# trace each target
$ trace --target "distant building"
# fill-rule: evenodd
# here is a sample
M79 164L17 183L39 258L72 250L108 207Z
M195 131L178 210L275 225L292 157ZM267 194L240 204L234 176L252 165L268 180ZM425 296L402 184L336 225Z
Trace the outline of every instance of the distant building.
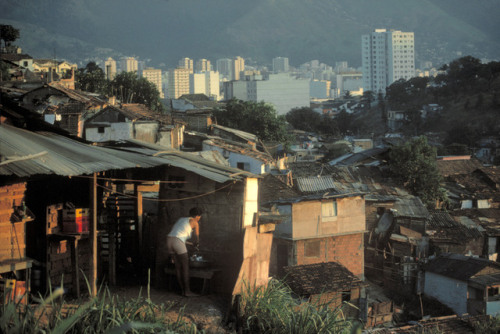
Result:
M147 80L155 85L160 94L160 98L164 98L165 96L162 90L162 72L160 69L148 68L147 68L142 71L142 77L146 78Z
M274 73L278 73L289 72L289 59L285 57L275 57L277 58L273 58L272 63L273 67L273 71Z
M205 59L198 59L195 66L195 71L198 72L202 72L211 71L211 63L209 60Z
M336 84L335 93L333 97L340 97L345 95L349 91L353 95L362 95L363 91L363 74L360 72L348 72L346 73L339 73L335 76L336 78Z
M216 66L217 70L223 78L230 80L231 80L232 76L232 60L228 58L224 58L222 59L218 59L216 62Z
M105 66L104 70L106 78L106 79L111 80L113 80L115 77L117 73L117 66L116 62L113 58L109 57L105 62Z
M189 94L190 90L190 70L186 68L177 68L169 70L168 93L168 98L172 99L175 98L175 99L185 94Z
M125 57L120 60L120 70L123 72L136 72L137 74L138 68L138 61L133 57Z
M306 107L310 107L310 93L309 80L301 79L297 79L284 72L279 74L270 74L267 80L232 81L224 83L224 97L227 101L232 98L242 99L240 100L258 102L263 101L273 104L276 110L278 115L284 115L294 108Z
M331 82L330 81L322 80L314 80L310 81L310 94L311 98L324 99L328 98L330 95Z
M233 61L233 75L232 80L240 80L240 74L245 68L245 60L241 57L237 56Z
M194 72L193 60L189 58L182 58L180 61L179 59L178 68L188 69L190 74Z
M369 90L375 93L381 92L385 94L385 89L394 82L400 79L409 79L415 76L414 32L403 32L395 30L376 29L373 33L362 35L362 56L363 86L365 91Z
M190 74L190 94L203 94L216 100L220 100L220 88L219 73L212 71L207 71L200 73L196 73Z

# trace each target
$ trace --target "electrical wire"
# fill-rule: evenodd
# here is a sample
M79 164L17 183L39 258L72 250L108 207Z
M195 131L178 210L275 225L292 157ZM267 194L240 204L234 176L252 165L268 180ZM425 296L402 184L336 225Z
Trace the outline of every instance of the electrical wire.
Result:
M146 200L147 200L155 202L176 202L180 201L189 200L206 196L214 193L233 185L235 183L230 183L226 185L212 191L208 192L198 195L187 197L176 199L157 199L144 197L141 199ZM136 196L116 191L112 189L98 184L97 186L111 193L113 193L121 195L125 197L131 198L138 199L138 196Z
M151 183L151 182L160 183L182 183L184 184L188 182L184 181L171 181L151 180L138 180L134 179L118 178L116 178L96 177L97 180L116 181L140 182ZM70 178L82 178L93 179L93 176L77 175L79 176L70 176Z

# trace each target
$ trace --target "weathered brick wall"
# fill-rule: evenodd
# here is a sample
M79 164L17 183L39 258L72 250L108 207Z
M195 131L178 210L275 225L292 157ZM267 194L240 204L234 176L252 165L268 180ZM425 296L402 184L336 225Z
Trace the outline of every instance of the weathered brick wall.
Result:
M320 255L317 257L305 257L305 244L310 240L301 240L296 242L295 247L297 265L302 265L326 262L337 262L343 265L354 274L360 277L364 277L364 262L363 233L362 233L315 239L320 241Z

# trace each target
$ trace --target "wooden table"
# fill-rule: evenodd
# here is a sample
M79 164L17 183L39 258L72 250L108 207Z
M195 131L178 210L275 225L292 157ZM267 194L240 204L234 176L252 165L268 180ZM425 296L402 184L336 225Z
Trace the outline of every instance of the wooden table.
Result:
M189 268L189 274L190 278L199 278L203 279L203 282L201 294L203 295L208 294L210 280L211 280L215 273L222 270L215 268ZM176 272L175 267L168 266L164 268L164 272L169 275L176 277ZM172 290L171 279L168 279L169 290Z

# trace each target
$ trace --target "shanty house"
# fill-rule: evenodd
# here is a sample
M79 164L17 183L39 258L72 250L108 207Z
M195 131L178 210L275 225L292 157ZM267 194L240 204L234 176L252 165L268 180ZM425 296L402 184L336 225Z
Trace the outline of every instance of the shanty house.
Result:
M116 148L93 146L48 132L37 133L3 124L0 128L1 155L8 158L0 164L2 179L16 180L27 179L25 201L36 217L26 235L26 255L45 265L35 270L45 273L36 288L42 291L49 281L56 285L64 278L64 285L78 295L84 285L79 269L83 269L95 291L96 281L105 277L114 285L118 279L137 277L136 284L140 283L149 268L153 271L154 283L161 288L167 264L165 237L173 223L196 205L204 210L204 218L200 233L200 249L205 257L212 261L212 267L192 271L195 277L211 278L210 284L215 290L230 294L239 293L243 282L254 282L258 285L267 283L272 234L260 233L254 224L257 213L258 176L247 173L243 176L240 170L215 163L189 153L179 152L165 152L163 147L154 148L133 146ZM158 219L149 220L143 213L145 191L156 193ZM66 229L65 210L72 210L73 218L80 213L78 229Z
M203 151L211 151L215 150L220 152L229 162L231 166L246 171L259 175L269 172L275 163L271 155L257 150L254 145L244 144L238 142L222 139L217 137L213 137L204 141L203 142Z
M343 309L344 314L350 316L358 315L360 311L350 305L359 305L363 283L359 278L351 272L344 266L335 262L324 262L314 264L290 266L284 268L286 282L295 293L302 298L317 305L327 304L333 309L343 305L344 302L348 302L349 307Z
M119 107L115 106L108 106L85 121L85 139L94 142L122 141L132 139L140 140L147 143L160 144L166 147L171 147L178 148L183 142L182 128L168 125L172 121L168 117L152 111L142 104L124 104Z
M462 315L467 313L473 315L479 314L496 315L500 314L500 264L485 259L472 257L456 254L443 254L429 261L425 269L425 282L424 293L428 296L435 298L452 309L457 315Z

